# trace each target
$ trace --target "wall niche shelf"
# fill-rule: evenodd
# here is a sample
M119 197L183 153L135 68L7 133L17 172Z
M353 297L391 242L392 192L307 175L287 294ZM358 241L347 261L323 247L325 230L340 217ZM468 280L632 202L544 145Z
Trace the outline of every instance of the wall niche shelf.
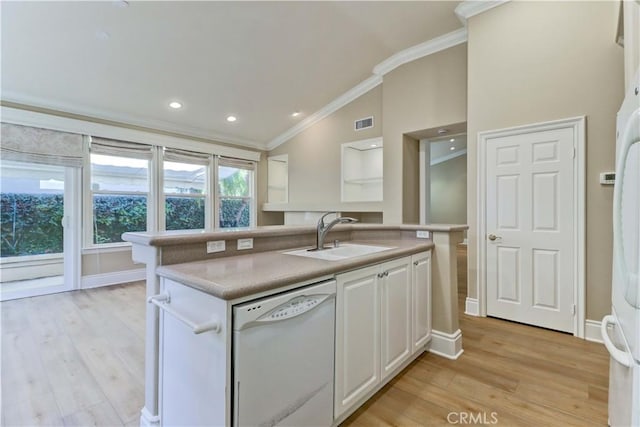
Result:
M342 144L341 149L341 202L374 202L383 200L383 139L380 137L376 138L356 141Z
M268 173L267 184L268 195L267 195L268 203L288 203L288 154L281 155L268 157L267 162Z

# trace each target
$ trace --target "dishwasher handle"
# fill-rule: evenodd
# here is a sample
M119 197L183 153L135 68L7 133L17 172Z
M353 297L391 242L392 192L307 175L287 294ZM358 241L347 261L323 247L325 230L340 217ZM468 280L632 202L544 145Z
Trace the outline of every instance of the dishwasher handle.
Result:
M628 368L631 367L632 362L630 354L615 347L609 336L608 329L609 324L613 325L617 325L617 321L613 315L606 315L603 319L601 323L601 333L604 344L613 359L620 364Z
M160 294L149 297L147 300L148 303L151 303L168 313L191 328L194 334L199 334L210 331L214 331L216 333L220 333L222 328L220 322L215 319L199 324L192 321L182 314L180 313L170 306L171 299L169 294Z

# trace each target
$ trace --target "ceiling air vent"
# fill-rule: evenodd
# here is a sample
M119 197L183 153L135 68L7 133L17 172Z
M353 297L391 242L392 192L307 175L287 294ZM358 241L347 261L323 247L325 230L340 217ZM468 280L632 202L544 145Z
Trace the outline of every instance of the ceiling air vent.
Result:
M354 127L355 131L363 130L365 129L372 128L373 126L373 116L357 120L354 122L355 126Z

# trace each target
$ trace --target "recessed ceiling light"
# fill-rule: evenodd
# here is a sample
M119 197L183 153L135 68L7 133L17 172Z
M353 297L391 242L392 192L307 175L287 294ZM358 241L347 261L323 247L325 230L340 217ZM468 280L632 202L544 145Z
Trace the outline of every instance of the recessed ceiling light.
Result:
M456 139L452 138L451 137L450 142L455 142L455 140Z
M129 2L124 0L117 0L112 2L113 5L120 8L125 8L129 6Z
M177 101L173 101L169 103L169 107L173 108L174 109L179 109L183 107L183 104Z
M377 147L377 144L372 144L369 146L373 148Z
M234 122L238 119L235 116L231 115L226 118L226 120L229 122Z
M449 132L449 130L444 128L442 128L437 131L437 132L440 136L441 135L445 134Z
M291 116L294 117L298 117L301 113L298 111L296 111L292 113Z
M449 148L451 149L449 150L454 151L455 149L455 147L453 146Z

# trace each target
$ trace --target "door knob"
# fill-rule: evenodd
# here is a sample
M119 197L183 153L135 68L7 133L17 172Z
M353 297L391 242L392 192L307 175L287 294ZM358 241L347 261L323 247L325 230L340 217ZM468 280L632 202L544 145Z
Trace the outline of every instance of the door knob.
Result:
M488 237L489 240L494 241L498 239L500 239L500 237L493 234L489 234Z

